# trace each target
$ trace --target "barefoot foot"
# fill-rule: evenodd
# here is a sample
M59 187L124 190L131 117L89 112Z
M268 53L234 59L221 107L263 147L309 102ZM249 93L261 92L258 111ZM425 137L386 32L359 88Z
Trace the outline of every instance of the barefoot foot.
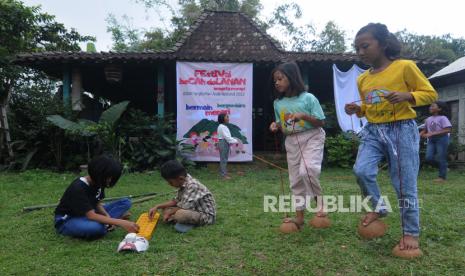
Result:
M363 217L362 221L362 225L365 226L367 226L374 221L378 219L380 215L378 213L374 212L369 212Z
M418 249L419 247L419 245L418 238L413 236L407 235L406 235L400 240L399 245L400 250L409 250Z
M393 248L392 253L394 255L401 258L407 259L411 259L416 258L422 256L422 252L419 247L418 239L419 238L408 235L404 235L404 236L397 245Z
M322 207L321 209L319 209L315 215L317 217L326 217L327 215L327 214Z

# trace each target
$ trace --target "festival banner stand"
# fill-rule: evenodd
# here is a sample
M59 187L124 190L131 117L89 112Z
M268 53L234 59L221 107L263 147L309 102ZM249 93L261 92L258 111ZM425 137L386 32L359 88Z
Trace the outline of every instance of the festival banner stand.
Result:
M217 120L219 113L229 113L230 121L228 127L232 136L238 139L239 143L230 145L230 152L229 161L252 161L252 98L253 76L253 65L248 63L208 63L176 62L177 80L177 139L195 146L195 152L188 158L194 161L219 161L217 130L218 125Z

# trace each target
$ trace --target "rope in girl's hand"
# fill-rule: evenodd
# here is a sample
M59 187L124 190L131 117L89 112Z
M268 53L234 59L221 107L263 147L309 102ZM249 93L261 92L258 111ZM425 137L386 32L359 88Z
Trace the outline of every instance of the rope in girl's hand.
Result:
M281 190L283 197L284 195L284 182L282 174L282 170L283 169L279 170L281 186ZM278 145L278 141L276 132L274 132L275 144L276 153L278 153L279 150ZM288 214L286 211L285 213L285 218L289 217L288 216ZM276 166L276 167L280 168L277 166Z
M252 157L253 157L261 161L278 169L281 171L283 171L287 172L288 170L275 164L260 157L256 155L252 154L251 153Z

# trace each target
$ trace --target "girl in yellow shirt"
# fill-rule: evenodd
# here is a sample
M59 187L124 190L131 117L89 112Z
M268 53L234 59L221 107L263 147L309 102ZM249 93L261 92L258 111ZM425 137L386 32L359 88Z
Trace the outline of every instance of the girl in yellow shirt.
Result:
M357 81L361 100L361 106L354 103L345 104L345 112L350 115L355 114L359 117L365 116L368 122L361 133L361 140L354 168L358 183L364 196L368 196L375 211L366 214L362 221L364 226L387 214L387 208L382 198L376 179L378 171L378 165L384 158L389 164L389 172L392 184L396 191L401 212L403 234L398 246L402 250L415 250L419 248L418 238L420 233L418 200L417 191L417 180L419 168L419 135L415 119L416 114L412 106L428 105L437 100L437 93L413 61L399 59L401 46L398 40L387 28L384 24L371 23L359 30L355 38L355 49L362 62L372 67L360 76Z

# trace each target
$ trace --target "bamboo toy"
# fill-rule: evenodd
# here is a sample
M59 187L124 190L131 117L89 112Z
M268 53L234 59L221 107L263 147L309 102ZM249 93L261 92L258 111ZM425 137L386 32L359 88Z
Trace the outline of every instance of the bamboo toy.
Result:
M146 240L150 240L152 237L154 231L161 215L157 212L155 213L153 218L150 220L147 212L141 214L136 223L139 225L139 231L136 235L144 237Z

